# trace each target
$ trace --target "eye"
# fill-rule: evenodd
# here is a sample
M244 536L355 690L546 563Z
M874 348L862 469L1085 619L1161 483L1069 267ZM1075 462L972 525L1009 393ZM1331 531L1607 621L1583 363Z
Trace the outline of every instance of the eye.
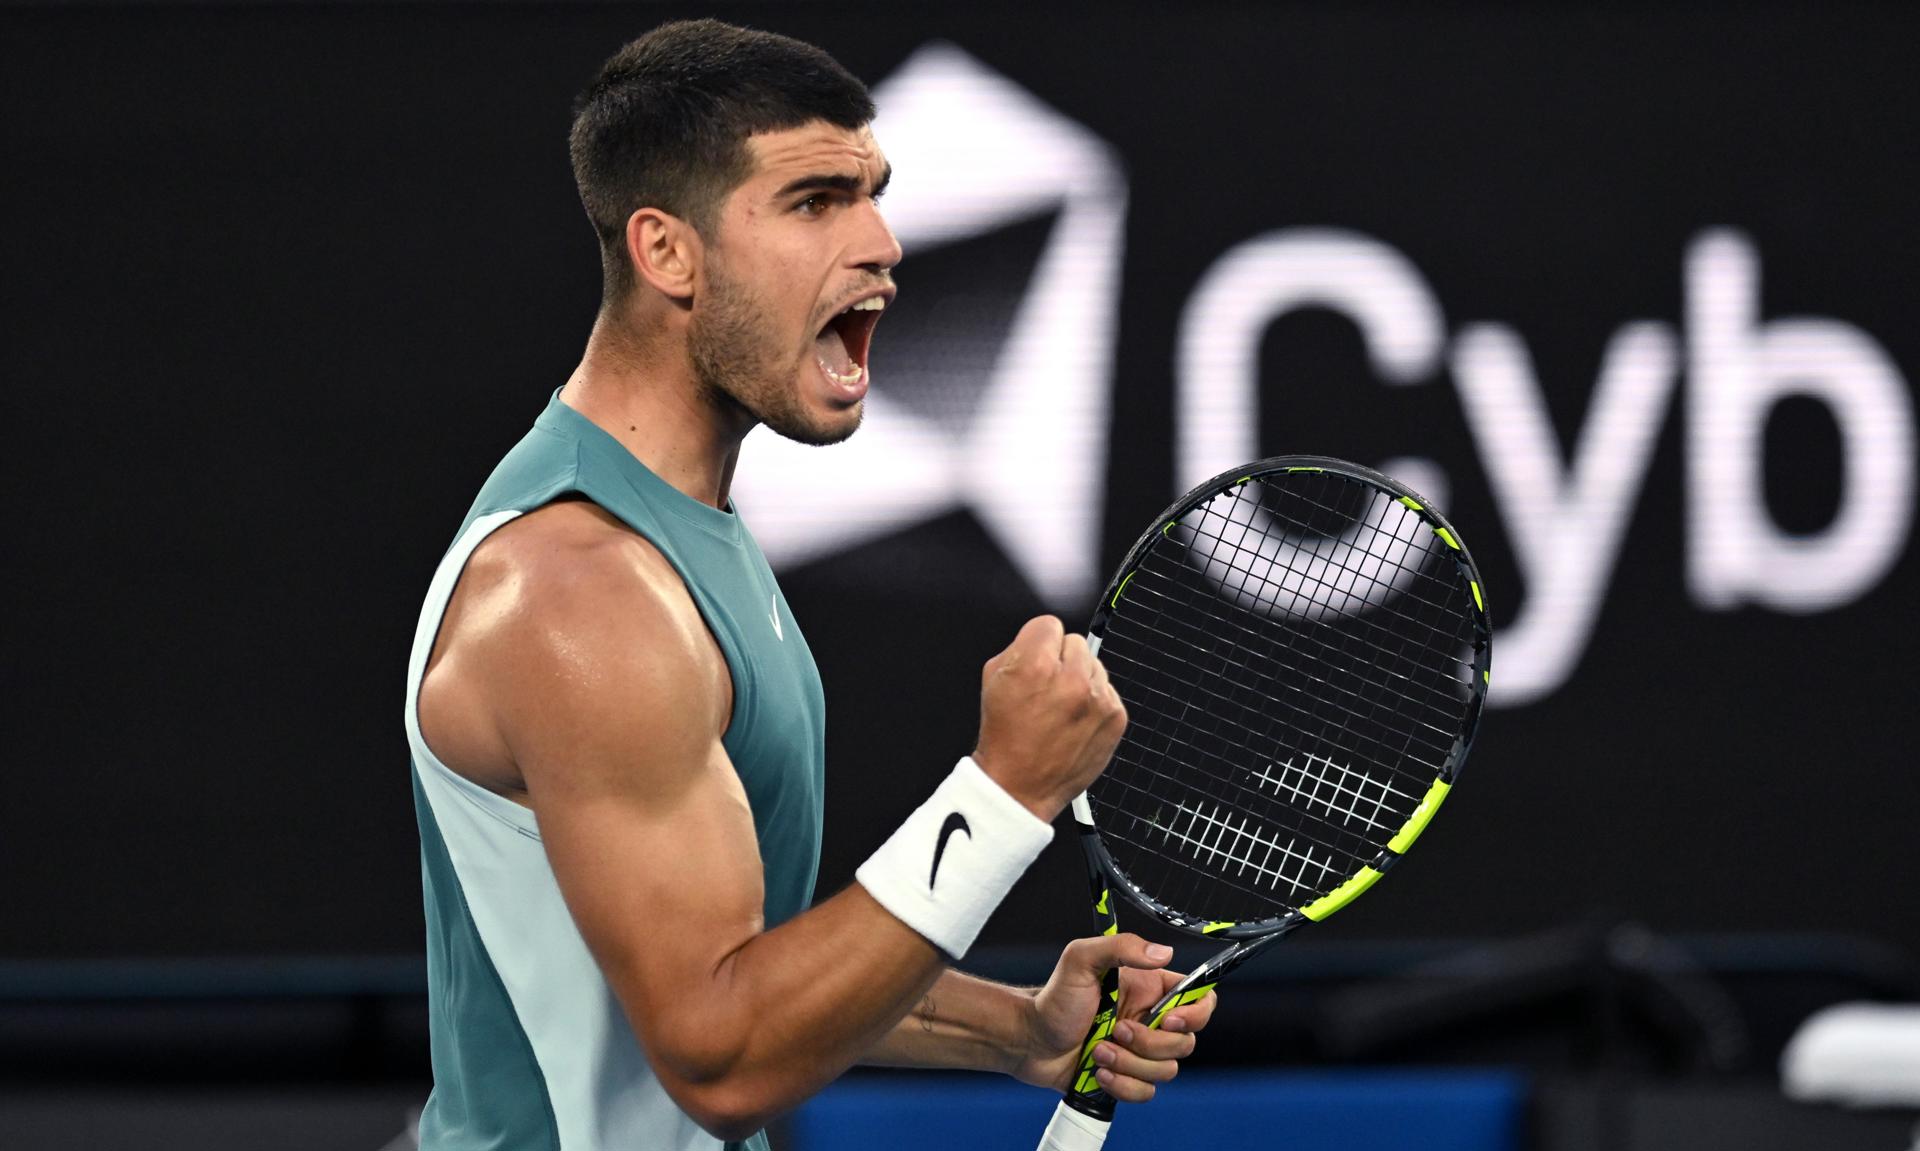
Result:
M830 204L828 197L823 194L815 194L807 197L796 205L795 210L804 215L817 216L825 213Z

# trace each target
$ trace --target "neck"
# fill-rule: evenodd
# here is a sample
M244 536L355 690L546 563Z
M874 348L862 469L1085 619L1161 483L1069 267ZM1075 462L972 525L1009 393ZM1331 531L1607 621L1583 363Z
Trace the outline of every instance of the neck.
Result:
M741 442L754 421L740 410L727 411L706 394L694 371L680 324L637 324L635 315L609 308L598 315L581 361L562 390L561 400L609 433L660 478L690 497L718 508L725 508Z

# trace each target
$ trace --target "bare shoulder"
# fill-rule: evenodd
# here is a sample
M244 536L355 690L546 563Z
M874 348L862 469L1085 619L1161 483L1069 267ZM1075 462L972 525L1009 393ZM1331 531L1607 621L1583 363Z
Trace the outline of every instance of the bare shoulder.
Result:
M450 600L420 694L420 722L428 744L448 767L494 790L523 800L533 761L560 754L584 762L581 740L632 738L631 726L652 716L671 715L677 739L717 738L724 729L731 702L725 663L679 575L657 548L602 508L582 499L547 504L502 526L474 551Z
M681 601L692 605L675 570L653 545L606 510L586 500L566 498L518 517L497 530L475 550L461 579L460 591L479 597L505 597L505 602L494 605L537 616L564 616L570 611L605 607L604 596L641 608L676 609Z

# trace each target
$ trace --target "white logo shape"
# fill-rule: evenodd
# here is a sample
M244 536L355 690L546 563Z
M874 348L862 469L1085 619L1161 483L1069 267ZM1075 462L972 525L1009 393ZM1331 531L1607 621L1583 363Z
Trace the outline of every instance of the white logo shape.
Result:
M1405 513L1395 501L1374 497L1364 520L1356 520L1338 538L1310 540L1279 527L1258 503L1227 491L1196 510L1198 522L1180 521L1178 540L1189 545L1187 557L1232 601L1249 610L1312 620L1354 616L1373 609L1405 591L1423 571L1426 554L1416 550L1416 540L1428 530L1424 520Z
M844 445L821 452L758 432L734 488L765 554L778 569L816 559L967 506L1046 602L1071 605L1095 591L1126 186L1115 153L1097 137L952 45L929 43L873 91L879 112L874 129L896 170L885 204L885 216L909 254L1016 225L1052 210L1059 213L973 415L957 433L888 399L886 360L937 355L937 349L885 346L861 431Z
M783 627L781 620L777 593L770 593L770 617L777 639L784 643Z

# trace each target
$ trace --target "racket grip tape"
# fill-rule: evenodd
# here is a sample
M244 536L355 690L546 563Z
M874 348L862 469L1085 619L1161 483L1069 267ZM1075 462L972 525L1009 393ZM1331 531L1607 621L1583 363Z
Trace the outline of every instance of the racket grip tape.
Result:
M1099 1086L1096 1077L1097 1066L1094 1060L1095 1049L1100 1042L1108 1040L1117 1020L1119 989L1118 968L1108 969L1102 981L1100 1006L1080 1050L1080 1058L1066 1096L1080 1104L1078 1109L1097 1118L1110 1118L1114 1104Z
M1063 1101L1058 1106L1038 1146L1037 1151L1096 1151L1104 1145L1111 1125L1110 1121L1095 1118L1081 1113Z
M1100 1041L1108 1039L1116 1022L1120 997L1120 969L1116 966L1107 970L1102 978L1099 1003L1087 1036L1083 1042L1073 1079L1064 1094L1062 1107L1075 1111L1089 1122L1109 1124L1117 1103L1098 1086L1093 1052ZM1075 816L1082 840L1095 916L1105 936L1112 936L1119 931L1116 900L1090 846L1095 837L1089 814L1081 810L1086 801L1084 793L1075 800Z

